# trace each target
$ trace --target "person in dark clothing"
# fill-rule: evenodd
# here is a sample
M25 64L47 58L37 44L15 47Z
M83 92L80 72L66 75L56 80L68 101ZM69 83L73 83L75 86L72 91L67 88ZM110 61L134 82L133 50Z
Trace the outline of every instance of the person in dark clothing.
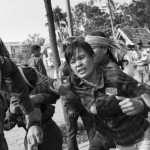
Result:
M65 113L66 122L67 136L68 150L78 150L78 146L76 137L77 135L77 131L78 125L77 127L78 122L77 121L79 117L79 112L76 111L74 107L70 108L69 105L65 105L67 104L66 99L63 95L61 98L64 103ZM71 71L70 67L65 63L67 62L65 62L59 67L58 72L59 76L62 78L69 76ZM70 43L77 38L74 36L71 37L67 38L63 41L63 52L64 54L65 50ZM78 109L80 108L79 106Z
M98 150L96 149L100 150L104 149L101 143L102 143L99 132L94 130L94 124L92 127L93 121L92 123L92 118L85 108L84 109L82 105L83 104L70 101L66 101L68 100L64 97L63 99L65 104L65 107L68 113L69 115L70 113L70 118L68 114L67 117L68 121L69 119L69 125L67 125L68 129L68 148L71 149L78 149L77 142L76 143L77 121L78 117L81 116L84 125L89 137L90 146L89 149ZM139 105L138 104L130 102L122 101L122 108L123 112L127 114L134 115L140 113L141 104L138 108L137 106ZM67 62L65 62L60 66L59 70L60 78L67 77L68 75L69 77L72 72L71 68L70 67ZM109 60L107 54L106 53L107 58L106 56L107 59L102 61L102 63L99 61L101 61L100 58L97 57L97 59L96 63L98 67L101 67L106 68L108 64L108 67L119 68L114 62ZM64 46L65 50L74 39L75 41L75 37L71 37L67 39L66 38L67 44ZM114 147L114 144L112 140L110 140L108 135L106 147ZM99 49L98 48L97 53L101 53L98 51L102 50L101 51L104 49ZM130 105L133 109L131 111L131 108L129 113L129 109ZM94 41L95 47L96 45L96 41ZM97 43L98 47L100 43ZM93 135L95 134L96 136L94 137ZM95 55L98 56L99 56L99 54ZM109 65L109 64L113 64L114 65ZM98 125L98 121L96 121L97 123ZM109 143L108 140L108 138L109 139ZM138 109L138 112L137 110Z
M47 76L47 74L43 61L41 57L40 58L41 55L40 50L41 52L41 47L38 45L33 45L31 48L31 56L29 60L28 61L28 66L33 67L34 67L40 72L44 75Z
M146 120L147 114L150 108L150 104L149 100L150 96L150 87L145 84L140 84L135 80L131 77L121 71L120 69L107 67L102 69L96 67L94 61L94 53L92 49L88 43L76 41L69 45L69 46L65 52L65 57L67 62L70 66L73 72L67 80L63 82L59 79L58 79L60 90L58 89L63 96L64 94L69 101L77 102L81 100L83 105L100 123L97 128L104 138L109 136L113 138L118 150L130 149L139 150L148 150L150 143L150 126L148 121ZM144 109L142 109L143 115L136 115L132 116L124 114L120 108L118 99L120 100L129 99L133 99L137 101ZM106 143L102 137L102 144Z
M97 31L93 31L87 35L85 37L85 42L87 42L92 48L95 54L94 60L97 68L103 69L108 68L115 69L122 69L124 68L124 64L126 61L126 55L128 59L128 53L123 49L121 48L126 48L125 46L121 46L121 47L119 46L124 44L120 41L113 41L108 38L105 34L105 33L99 30ZM122 109L122 111L128 115L134 115L141 113L141 105L139 105L138 101L134 101L133 99L130 101L131 100L127 101L125 100L119 103ZM126 73L131 76L132 74L132 70L129 71L131 72L127 72L126 70ZM132 67L132 61L131 63L131 67ZM129 68L132 69L134 69L133 68ZM131 109L132 107L132 111Z
M93 122L93 116L83 107L82 103L78 102L78 103L75 102L74 104L72 101L68 101L65 96L62 96L62 100L64 101L64 105L66 112L66 117L68 121L67 122L67 128L68 146L68 150L79 150L76 138L77 134L77 129L78 131L77 124L78 118L81 117L82 121L88 136L89 144L89 150L107 150L103 147L102 146L101 141L99 137L100 136L98 131L95 130L95 125ZM61 74L62 79L68 77L71 73L72 72L70 66L66 63L68 62L65 62L60 66L59 71ZM109 140L109 143L107 143L107 146L112 147L114 147L115 146L113 142L113 140Z
M32 68L23 66L18 66L19 70L27 85L29 90L30 96L30 98L35 107L39 108L41 110L42 114L42 121L41 126L44 134L43 137L43 141L42 143L38 145L38 150L50 150L48 149L62 150L62 143L63 141L61 131L55 122L53 121L52 117L54 113L55 109L55 107L51 104L55 104L57 100L58 100L60 96L56 94L49 88L51 85L51 89L53 88L52 87L53 79L51 79L45 76L36 70ZM16 97L11 97L10 104L9 108L6 114L5 123L10 125L9 129L12 129L16 124L20 127L24 127L26 131L27 131L23 114L21 112L16 101ZM25 138L25 146L26 150L28 149L28 143L26 137Z
M67 130L68 146L68 150L79 150L76 137L77 136L78 126L78 118L81 117L83 123L88 136L89 142L90 145L89 150L103 150L101 143L97 137L99 136L97 131L96 133L94 129L93 118L89 113L83 106L82 103L75 104L68 102L66 98L62 96L61 99L63 100L66 113L65 113L67 121ZM71 71L72 73L70 66L66 63L68 62L65 62L59 67L58 72L59 76L63 79L70 75ZM66 38L63 42L63 50L65 53L65 50L72 42L73 41L77 39L78 40L84 40L79 37L71 36L73 37Z
M6 102L4 97L2 91L9 91L11 95L15 95L20 99L17 99L17 101L19 105L21 110L25 116L26 122L27 122L26 127L29 131L28 135L28 139L30 138L33 142L30 144L40 143L42 140L43 133L40 127L41 117L41 113L39 109L34 107L30 101L28 89L16 65L9 57L9 54L2 40L0 38L0 82L1 88L0 97L0 149L2 150L6 150L7 148L7 143L2 141L6 141L5 140L3 132L4 119L5 115L5 110L6 110L4 106L5 106ZM6 77L10 79L11 89L8 89L8 88L5 81L6 81Z

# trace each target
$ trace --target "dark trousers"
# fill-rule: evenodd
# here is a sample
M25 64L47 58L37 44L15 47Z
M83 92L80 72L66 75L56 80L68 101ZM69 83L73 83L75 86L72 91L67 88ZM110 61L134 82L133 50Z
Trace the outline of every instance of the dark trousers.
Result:
M107 150L102 147L101 139L99 137L99 132L95 130L94 122L93 118L91 114L89 114L89 112L84 109L80 115L81 118L83 122L86 132L87 131L90 147L89 145L89 150ZM68 143L68 150L79 150L77 143L76 137L77 135L77 121L79 117L80 116L76 117L71 117L67 114L66 118L68 119L67 129Z
M62 136L61 131L57 124L51 119L46 123L42 124L42 128L44 133L44 138L43 136L42 145L41 143L38 147L38 150L62 150L63 139ZM25 146L26 150L27 150L27 141L25 137Z
M8 146L5 138L3 132L0 136L0 150L8 150Z
M8 150L8 146L6 140L4 136L4 129L3 131L4 127L4 122L3 118L4 118L2 114L3 114L5 113L1 110L3 110L2 107L0 107L0 150ZM0 102L0 106L2 106L1 104Z
M89 150L109 150L104 148L103 149L101 138L102 140L102 137L98 131L97 129L96 131L95 124L95 123L93 119L93 115L91 115L85 108L84 110L80 115L80 116L82 120L86 131L87 131L89 142Z
M77 132L77 123L78 117L72 117L68 115L70 114L66 113L67 125L66 130L67 128L67 132L68 144L68 150L79 150L76 138Z

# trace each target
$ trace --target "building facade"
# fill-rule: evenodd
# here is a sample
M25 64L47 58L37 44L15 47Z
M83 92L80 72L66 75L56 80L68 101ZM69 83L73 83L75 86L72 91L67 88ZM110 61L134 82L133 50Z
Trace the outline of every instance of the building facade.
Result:
M6 42L5 45L7 49L8 50L11 57L11 58L15 59L18 52L19 53L21 50L21 46L23 45L19 42Z
M149 44L150 42L150 31L146 28L136 28L120 29L120 27L117 31L116 35L116 39L118 40L122 40L125 44L126 42L126 45L136 45L140 42L142 42L143 46L149 46L148 42Z

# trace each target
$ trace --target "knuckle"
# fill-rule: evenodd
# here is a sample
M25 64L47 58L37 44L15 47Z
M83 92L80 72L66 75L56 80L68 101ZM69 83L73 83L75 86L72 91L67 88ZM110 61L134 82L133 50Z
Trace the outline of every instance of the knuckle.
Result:
M126 98L127 103L128 102L131 102L131 99L130 98Z
M132 105L132 102L129 102L129 107L133 106Z
M39 136L40 134L40 132L38 132L34 135Z

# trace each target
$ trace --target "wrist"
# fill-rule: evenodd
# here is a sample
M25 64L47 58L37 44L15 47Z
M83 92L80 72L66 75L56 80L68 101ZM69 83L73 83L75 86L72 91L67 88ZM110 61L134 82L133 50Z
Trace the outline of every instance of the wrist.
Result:
M140 99L144 104L145 107L145 104L150 111L150 103L149 98L150 100L150 95L146 94L142 94L140 97Z
M150 109L146 102L145 103L145 98L144 100L143 95L138 99L141 104L142 106L143 104L143 108L141 113L146 115L147 117L149 110L150 112Z
M141 106L141 108L140 112L143 112L144 108L144 104L143 101L139 99L138 103L139 102Z
M28 129L32 126L37 126L41 127L41 123L37 121L33 121L35 122L32 122L28 128Z

